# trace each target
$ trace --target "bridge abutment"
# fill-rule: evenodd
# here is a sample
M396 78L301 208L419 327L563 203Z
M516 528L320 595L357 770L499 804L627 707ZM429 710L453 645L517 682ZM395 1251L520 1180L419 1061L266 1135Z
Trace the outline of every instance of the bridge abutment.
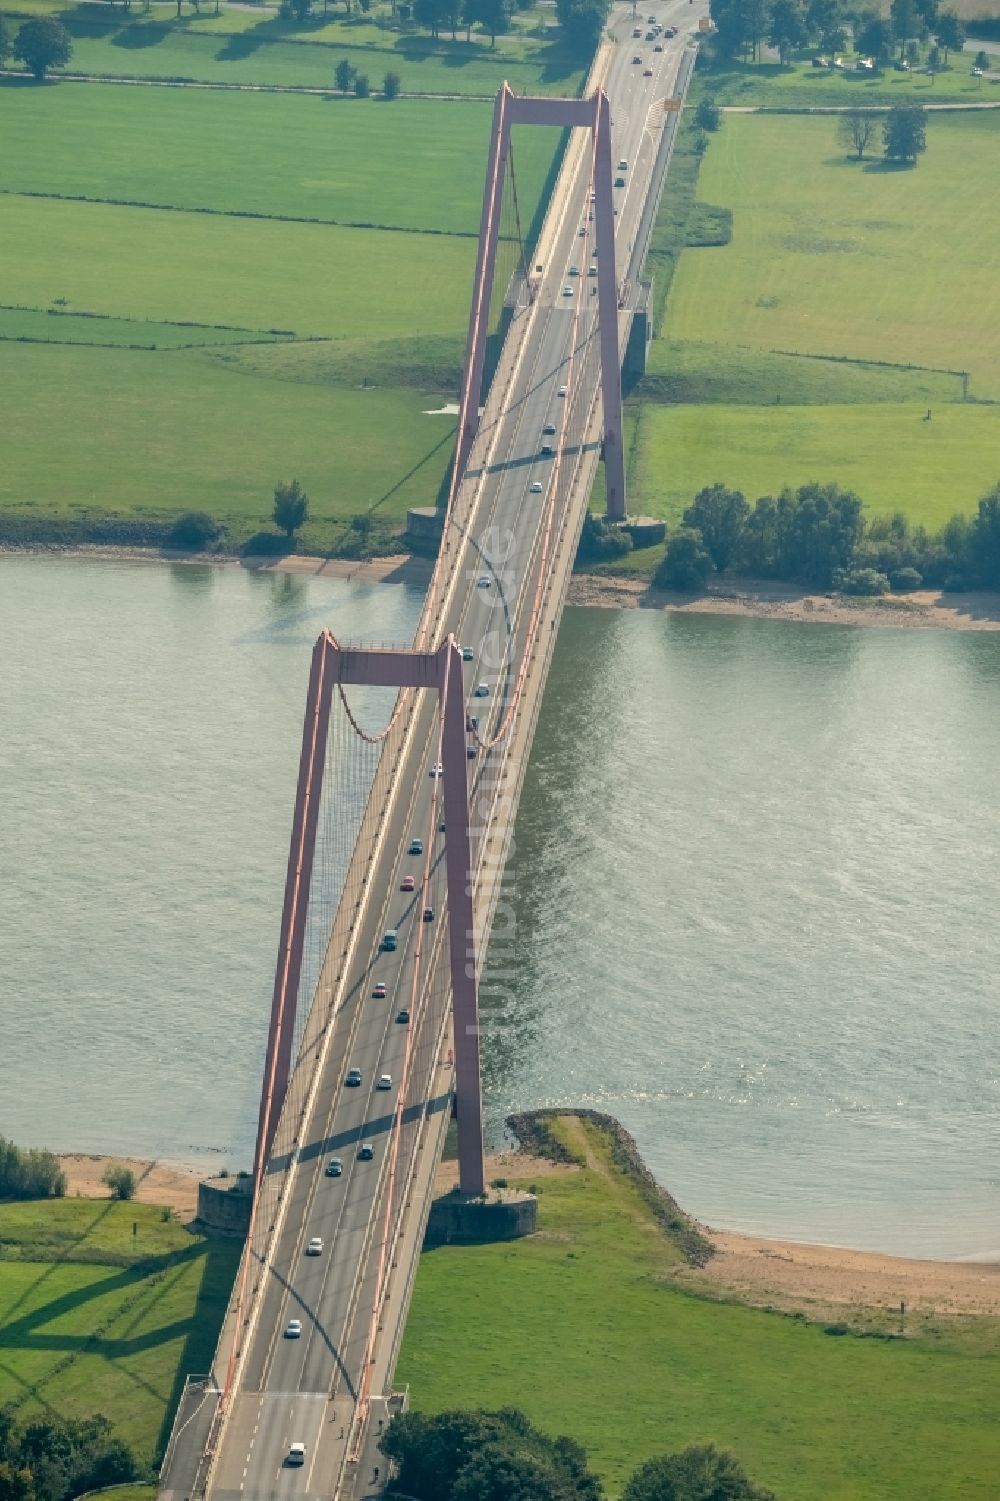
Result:
M431 1204L424 1242L425 1247L446 1244L472 1244L515 1239L534 1233L537 1226L537 1198L532 1194L518 1190L496 1189L477 1197L463 1194L457 1189L434 1200Z

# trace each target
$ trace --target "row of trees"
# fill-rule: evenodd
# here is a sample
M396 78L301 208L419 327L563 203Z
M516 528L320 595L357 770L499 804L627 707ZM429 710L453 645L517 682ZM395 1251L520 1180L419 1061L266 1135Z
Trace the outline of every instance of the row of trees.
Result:
M334 72L335 85L342 94L352 92L359 98L368 98L371 91L368 75L360 73L348 59L342 59L336 66ZM400 95L402 82L400 75L393 71L388 71L384 76L382 86L383 97L388 100L396 99Z
M758 499L752 508L742 493L718 483L701 490L683 514L683 526L671 534L655 582L670 589L701 590L712 575L734 569L754 576L795 581L820 589L838 588L850 593L879 594L890 589L911 590L924 585L952 590L977 587L1000 588L1000 483L979 501L976 516L956 515L936 534L911 524L903 513L863 520L861 498L834 485L811 484Z
M11 1406L0 1410L0 1497L5 1501L66 1501L93 1489L130 1482L139 1476L139 1468L132 1450L113 1434L110 1422L102 1415L67 1421L46 1417L20 1425Z
M934 36L947 61L948 51L961 49L966 33L956 12L938 7L938 0L891 0L888 16L869 2L853 4L851 0L711 0L710 10L717 29L714 49L724 58L758 58L763 44L777 49L783 65L799 50L810 45L829 55L844 51L850 34L856 51L881 65L889 61L897 45L902 59L908 41Z
M556 0L556 11L558 20L567 41L572 48L584 52L592 52L600 41L610 12L610 0Z
M850 109L839 117L837 130L840 142L856 160L860 161L881 130L886 161L905 163L913 161L926 150L926 112L920 103L901 103L893 106L884 114L861 109Z
M464 26L467 41L471 39L471 32L474 25L491 36L491 45L495 45L496 36L506 34L510 29L514 9L525 7L515 5L514 0L413 0L413 18L418 25L430 31L435 39L444 31L449 31L453 39L457 38L458 31Z
M0 1136L0 1199L12 1199L25 1200L64 1196L66 1191L66 1179L57 1158L50 1151L18 1148L14 1142Z
M45 16L25 21L14 35L0 15L0 66L4 66L11 57L22 63L38 81L42 81L50 69L68 63L72 55L72 44L68 31L56 18Z
M380 1442L381 1451L396 1466L391 1492L418 1501L603 1501L601 1481L589 1470L584 1449L567 1437L550 1438L532 1426L519 1410L506 1409L499 1411L451 1411L432 1416L410 1412L394 1419ZM709 1445L655 1458L637 1468L624 1490L621 1501L776 1501L772 1493L754 1484L732 1456Z

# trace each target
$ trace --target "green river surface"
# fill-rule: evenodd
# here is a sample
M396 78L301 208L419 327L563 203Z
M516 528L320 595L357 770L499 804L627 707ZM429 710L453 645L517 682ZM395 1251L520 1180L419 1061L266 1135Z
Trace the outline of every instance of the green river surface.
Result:
M1000 1257L1000 1053L997 904L1000 897L1000 634L917 629L872 629L718 617L570 609L562 624L505 881L509 938L495 946L483 999L488 1131L498 1144L508 1111L545 1104L587 1105L618 1116L635 1135L648 1164L687 1208L713 1226L924 1256ZM249 1162L270 996L310 645L325 624L344 639L409 641L422 601L417 589L229 569L0 556L0 767L5 797L0 966L5 1045L0 1050L0 1133L22 1143L240 1166ZM379 722L385 695L366 708Z

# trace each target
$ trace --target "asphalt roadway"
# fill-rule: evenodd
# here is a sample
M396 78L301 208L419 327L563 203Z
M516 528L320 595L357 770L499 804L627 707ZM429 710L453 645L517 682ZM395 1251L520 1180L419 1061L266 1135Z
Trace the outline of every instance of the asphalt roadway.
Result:
M411 1173L424 1117L451 1111L446 971L443 810L438 807L436 706L427 693L414 717L383 832L373 892L360 921L355 968L337 1010L286 1194L207 1489L215 1501L328 1498L340 1492L372 1337L377 1288L385 1288L383 1260L392 1132L400 1131L392 1205L398 1207ZM534 304L516 315L524 320L510 398L489 403L458 501L460 564L442 598L432 645L451 632L475 654L465 668L468 710L479 719L479 737L486 740L509 704L531 614L550 484L558 456L540 451L548 441L570 465L585 433L598 375L594 279L586 276L593 228L589 214L590 144L566 193L554 199L541 243L546 246ZM659 141L658 128L684 46L705 6L653 0L633 23L630 6L615 7L617 37L604 84L611 100L614 162L626 160L625 187L615 191L617 260L627 267ZM371 1461L381 1407L374 1392L363 1468L349 1470L356 1495L376 1489ZM659 53L645 37L649 16L683 28ZM487 786L496 749L470 760L470 791ZM409 1087L397 1122L395 1115L406 1047L410 1046ZM423 922L421 885L426 859L434 921ZM411 984L419 946L425 983L411 1009ZM341 1176L326 1177L325 1166L334 1155L344 1163ZM399 934L395 953L379 949L384 932ZM292 1443L306 1446L303 1463L288 1462ZM361 1069L361 1086L344 1085L349 1068ZM407 854L412 838L424 841L424 857ZM306 1254L310 1238L322 1240L320 1255ZM302 1321L298 1338L285 1333L291 1319ZM400 890L405 875L415 877L415 893ZM393 1080L389 1090L376 1088L382 1073ZM402 1007L412 1010L408 1024L396 1020ZM386 998L373 997L375 983L385 984ZM364 1161L358 1151L370 1144L374 1156ZM474 866L482 842L474 837ZM474 696L482 682L489 696Z

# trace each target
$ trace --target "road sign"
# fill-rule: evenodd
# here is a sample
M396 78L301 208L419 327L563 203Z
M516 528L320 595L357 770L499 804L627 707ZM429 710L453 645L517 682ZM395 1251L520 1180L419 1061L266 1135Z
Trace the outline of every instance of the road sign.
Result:
M682 106L682 100L679 98L667 98L663 100L663 106L664 112L676 112L680 110Z

